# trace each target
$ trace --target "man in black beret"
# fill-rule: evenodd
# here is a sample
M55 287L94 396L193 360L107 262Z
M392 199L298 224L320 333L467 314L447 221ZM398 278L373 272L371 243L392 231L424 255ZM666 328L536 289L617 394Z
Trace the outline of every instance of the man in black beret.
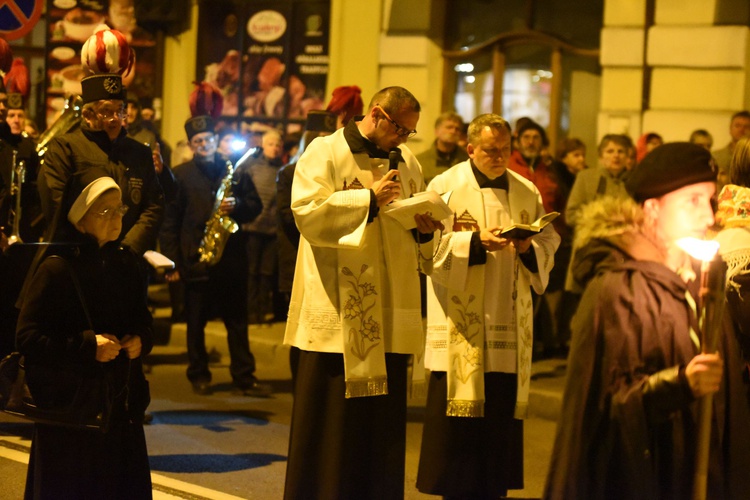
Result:
M573 246L576 250L572 271L575 279L586 288L571 326L572 341L563 406L544 498L688 498L691 493L696 446L694 429L696 399L718 391L724 366L718 354L700 354L695 301L689 290L696 277L691 260L676 242L685 237L703 238L714 221L711 201L715 193L716 168L709 152L699 146L687 143L672 143L655 148L632 172L626 186L633 199L623 200L605 197L583 207Z

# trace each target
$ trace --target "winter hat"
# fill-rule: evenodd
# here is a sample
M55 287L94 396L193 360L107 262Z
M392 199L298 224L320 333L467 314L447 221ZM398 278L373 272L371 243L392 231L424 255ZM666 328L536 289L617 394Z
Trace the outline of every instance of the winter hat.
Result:
M651 198L657 198L681 188L689 185L703 182L716 181L718 169L709 151L702 147L688 142L676 142L659 146L649 153L630 173L626 182L626 188L629 194L639 203Z
M517 133L517 137L520 139L524 132L530 129L533 129L538 131L541 137L543 145L548 145L548 141L546 133L542 127L537 123L531 120L523 122L518 128Z

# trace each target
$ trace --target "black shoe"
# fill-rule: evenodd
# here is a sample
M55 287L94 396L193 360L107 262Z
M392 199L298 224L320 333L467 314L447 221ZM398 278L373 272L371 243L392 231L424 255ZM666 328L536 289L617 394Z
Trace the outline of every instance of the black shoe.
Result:
M193 381L192 384L192 388L194 393L200 395L212 395L212 389L210 385L210 382L206 381Z
M235 384L232 394L235 395L241 395L255 397L269 397L273 392L270 384L262 383L257 380L253 380L251 383L245 384Z

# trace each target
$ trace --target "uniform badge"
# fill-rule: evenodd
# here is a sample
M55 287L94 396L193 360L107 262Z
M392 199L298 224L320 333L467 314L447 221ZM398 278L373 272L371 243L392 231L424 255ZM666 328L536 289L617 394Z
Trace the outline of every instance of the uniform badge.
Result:
M195 130L198 131L206 131L208 127L207 124L205 117L201 116L200 116L193 119L193 125Z
M103 82L103 87L109 94L114 95L120 93L121 89L121 81L117 78L105 78Z
M326 128L326 130L336 130L337 120L336 116L333 114L327 114L325 117L324 121L324 125Z
M14 109L18 109L22 108L23 104L23 99L22 94L18 93L11 93L7 95L7 104L9 108Z

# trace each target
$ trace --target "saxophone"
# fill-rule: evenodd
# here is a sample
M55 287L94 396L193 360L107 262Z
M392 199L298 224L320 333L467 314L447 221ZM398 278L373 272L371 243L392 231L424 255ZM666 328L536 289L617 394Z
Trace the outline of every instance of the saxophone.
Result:
M217 190L213 210L210 218L207 222L204 230L204 234L199 247L199 262L204 263L210 266L217 264L220 260L230 235L236 232L239 228L238 224L230 216L220 214L220 206L224 199L231 196L231 185L234 172L234 166L228 159L226 163L227 172L220 185Z

